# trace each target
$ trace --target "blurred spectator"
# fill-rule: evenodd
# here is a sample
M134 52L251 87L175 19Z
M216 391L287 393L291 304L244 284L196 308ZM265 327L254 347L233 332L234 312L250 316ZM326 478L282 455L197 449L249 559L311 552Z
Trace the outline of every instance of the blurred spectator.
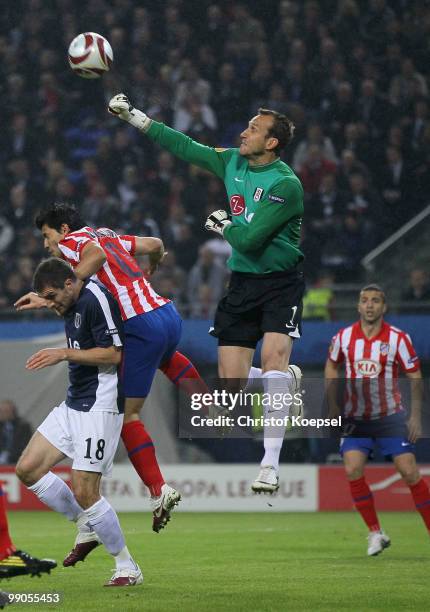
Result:
M424 99L419 99L415 102L413 115L408 119L406 121L407 125L406 132L406 139L414 159L420 159L422 153L424 142L424 137L426 129L430 124L429 109L427 100L423 98Z
M389 90L389 99L392 104L404 112L410 112L411 106L416 99L420 97L428 97L428 88L425 77L416 70L413 60L410 58L404 58L401 64L401 68L400 73L393 77L390 83Z
M115 59L133 102L155 119L177 127L206 145L226 147L238 146L238 135L260 104L287 113L296 124L295 141L281 157L302 175L306 193L304 241L307 273L316 276L321 258L332 257L350 234L362 251L361 231L367 232L365 250L428 204L430 189L430 152L429 97L427 76L430 5L426 2L404 2L343 0L327 2L284 0L273 4L273 11L251 2L205 4L194 0L139 5L128 0L96 0L83 6L66 1L45 3L30 1L26 15L18 8L8 11L0 42L0 86L5 126L0 135L0 191L4 201L0 223L0 282L8 300L27 279L29 264L10 261L10 253L32 258L33 267L41 253L40 239L33 234L32 220L34 211L54 200L76 203L94 224L109 225L131 233L160 235L187 272L194 266L200 246L205 242L223 266L231 249L225 241L205 235L203 224L207 213L226 206L228 198L220 181L200 168L186 166L133 129L106 115L106 104L119 88L113 72L95 81L82 80L63 68L64 49L84 23L101 23L114 49ZM354 265L348 271L348 281L359 280L361 267ZM206 312L210 310L210 291L201 290ZM167 291L177 294L177 281L171 283L164 274ZM350 257L340 249L339 258ZM371 224L381 228L378 236Z
M341 155L340 163L338 167L338 185L341 190L346 190L349 188L350 176L357 173L360 174L368 179L369 175L369 169L362 162L358 160L354 151L350 149L343 149Z
M348 123L353 122L357 116L357 111L356 102L353 95L353 89L351 83L347 81L342 81L337 87L333 97L329 102L328 106L324 113L324 122L328 127L334 141L335 146L338 146L340 143L344 127Z
M322 128L319 124L312 124L308 126L307 131L306 139L299 142L295 150L292 162L293 167L296 172L300 172L307 159L309 151L309 147L314 144L319 145L324 159L337 164L338 160L336 155L336 151L330 138L324 135Z
M355 123L347 123L344 127L342 137L342 150L349 150L354 151L357 160L371 165L373 160L372 149L367 138L367 126L363 123L353 122Z
M379 199L377 194L369 185L366 177L359 173L352 173L349 178L349 188L345 196L347 201L347 210L361 216L370 222L373 219L378 219L381 208Z
M28 443L32 435L32 431L30 425L18 415L17 407L11 400L5 399L0 401L0 464L7 464L14 465L18 460L22 452Z
M210 298L216 305L220 299L224 291L226 282L226 268L216 260L214 253L206 245L199 248L199 256L197 261L191 269L188 278L188 294L193 305L193 296L198 295L200 286L206 285L210 287Z
M411 173L410 169L406 167L402 154L399 148L390 146L386 148L385 157L385 163L380 173L379 178L380 182L379 186L381 191L385 210L384 215L387 221L385 228L387 234L393 232L408 220L415 214L413 203L412 191L415 186L411 180Z
M112 217L112 213L117 211L119 206L117 198L111 195L105 183L100 180L95 182L92 186L90 194L87 198L84 199L82 210L82 214L87 223L93 226L103 226L108 227L116 224L109 221Z
M217 128L216 116L212 108L206 103L202 103L193 93L186 96L182 102L177 105L173 121L173 125L174 129L184 132L189 133L192 138L199 139L202 132L213 131Z
M375 80L371 79L366 79L362 81L360 88L360 96L357 103L358 111L358 119L368 126L372 140L376 140L382 136L395 117L394 112L390 107L389 102L381 96L377 90Z
M323 241L331 236L330 234L338 224L346 211L346 203L345 194L340 191L337 184L336 176L333 174L326 174L322 179L318 192L313 197L309 202L307 220L311 228Z
M138 170L136 166L131 164L123 167L122 179L119 183L117 188L120 201L121 213L126 214L130 211L131 206L138 200L138 189L140 185Z
M315 282L306 291L303 301L303 318L307 319L328 321L332 319L332 314L334 302L334 293L332 289L334 282L334 275L329 272L322 272Z
M321 256L321 263L328 270L332 271L337 282L350 282L352 278L359 280L361 279L361 271L360 264L361 260L370 249L373 244L373 238L362 216L354 213L349 213L344 218L343 222L332 236L330 241L326 243Z
M401 297L402 301L418 305L426 301L430 310L430 281L428 272L425 270L420 268L416 268L411 270L409 278L409 287L403 292ZM420 308L418 312L422 312Z
M203 243L202 247L206 247L212 251L217 261L222 264L225 265L232 252L232 248L228 242L215 237L216 238L211 238Z
M0 255L6 252L13 241L15 232L12 226L5 217L0 216Z
M167 277L173 280L176 286L181 288L182 293L186 293L185 288L187 276L185 270L179 266L176 262L176 255L174 249L169 249L166 253L165 257L163 260L162 264L153 277L154 280L164 278L162 277Z
M308 153L302 166L299 173L303 186L305 192L305 196L312 196L316 194L320 188L321 182L324 176L328 174L335 174L337 169L335 164L331 161L325 158L320 145L316 144L311 144L308 149Z

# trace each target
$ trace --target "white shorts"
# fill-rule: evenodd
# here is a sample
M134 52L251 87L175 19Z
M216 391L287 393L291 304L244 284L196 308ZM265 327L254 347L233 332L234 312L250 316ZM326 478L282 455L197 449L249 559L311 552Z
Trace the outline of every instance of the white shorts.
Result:
M38 428L38 430L50 443L67 456L73 459L72 469L93 472L98 472L106 476L111 476L114 457L118 444L123 423L123 415L111 412L97 411L84 412L71 409L64 402L59 406L54 408Z

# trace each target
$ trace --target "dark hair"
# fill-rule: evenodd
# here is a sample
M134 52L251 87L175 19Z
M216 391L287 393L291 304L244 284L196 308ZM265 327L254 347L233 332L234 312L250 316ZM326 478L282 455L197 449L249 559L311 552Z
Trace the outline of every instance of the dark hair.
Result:
M67 204L54 203L47 208L38 212L35 218L35 225L40 231L45 224L59 232L61 229L62 224L67 224L72 232L79 229L86 225L75 207Z
M285 148L293 138L295 127L292 121L285 115L273 110L263 108L259 108L258 111L259 115L270 116L273 118L273 123L268 131L268 135L277 139L278 140L278 144L274 151L278 156L280 154L281 150Z
M378 292L382 294L383 300L385 303L386 299L385 292L381 286L375 283L371 283L367 285L366 285L360 290L360 294L365 291L374 291Z
M71 279L76 282L77 278L70 264L60 258L52 257L41 262L36 269L33 278L33 287L36 292L39 293L47 287L51 287L61 289L63 288L66 280Z

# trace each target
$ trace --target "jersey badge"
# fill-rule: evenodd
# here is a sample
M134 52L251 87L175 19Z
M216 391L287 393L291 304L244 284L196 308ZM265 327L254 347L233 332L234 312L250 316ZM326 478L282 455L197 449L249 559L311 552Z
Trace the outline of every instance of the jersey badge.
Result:
M381 343L380 346L380 353L382 356L386 356L388 354L390 346L389 343Z
M75 313L75 317L74 322L75 328L78 329L81 325L81 314L79 313Z
M286 200L284 200L286 199L275 195L270 195L268 196L269 200L280 203L284 204Z
M264 189L260 187L257 187L255 190L253 197L253 200L256 202L260 201L264 191Z

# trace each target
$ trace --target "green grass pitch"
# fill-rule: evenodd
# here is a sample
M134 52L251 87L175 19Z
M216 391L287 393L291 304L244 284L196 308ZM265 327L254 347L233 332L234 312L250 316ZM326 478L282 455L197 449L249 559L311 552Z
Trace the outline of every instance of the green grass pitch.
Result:
M84 562L67 569L60 567L49 576L38 578L23 577L1 582L2 589L14 592L47 592L53 590L62 592L64 599L60 606L34 605L12 605L9 610L55 610L79 612L114 610L119 612L176 610L180 612L231 611L263 612L300 611L409 611L430 609L429 570L430 542L419 516L413 513L381 513L382 524L391 537L393 546L377 557L367 558L366 553L366 531L358 516L352 513L281 514L269 513L176 514L166 530L158 534L151 532L149 513L122 514L120 518L129 548L144 572L145 582L140 588L106 589L101 586L111 576L112 560L100 546ZM11 529L15 543L32 554L56 558L60 563L75 537L73 526L61 517L52 513L17 513L10 513Z

